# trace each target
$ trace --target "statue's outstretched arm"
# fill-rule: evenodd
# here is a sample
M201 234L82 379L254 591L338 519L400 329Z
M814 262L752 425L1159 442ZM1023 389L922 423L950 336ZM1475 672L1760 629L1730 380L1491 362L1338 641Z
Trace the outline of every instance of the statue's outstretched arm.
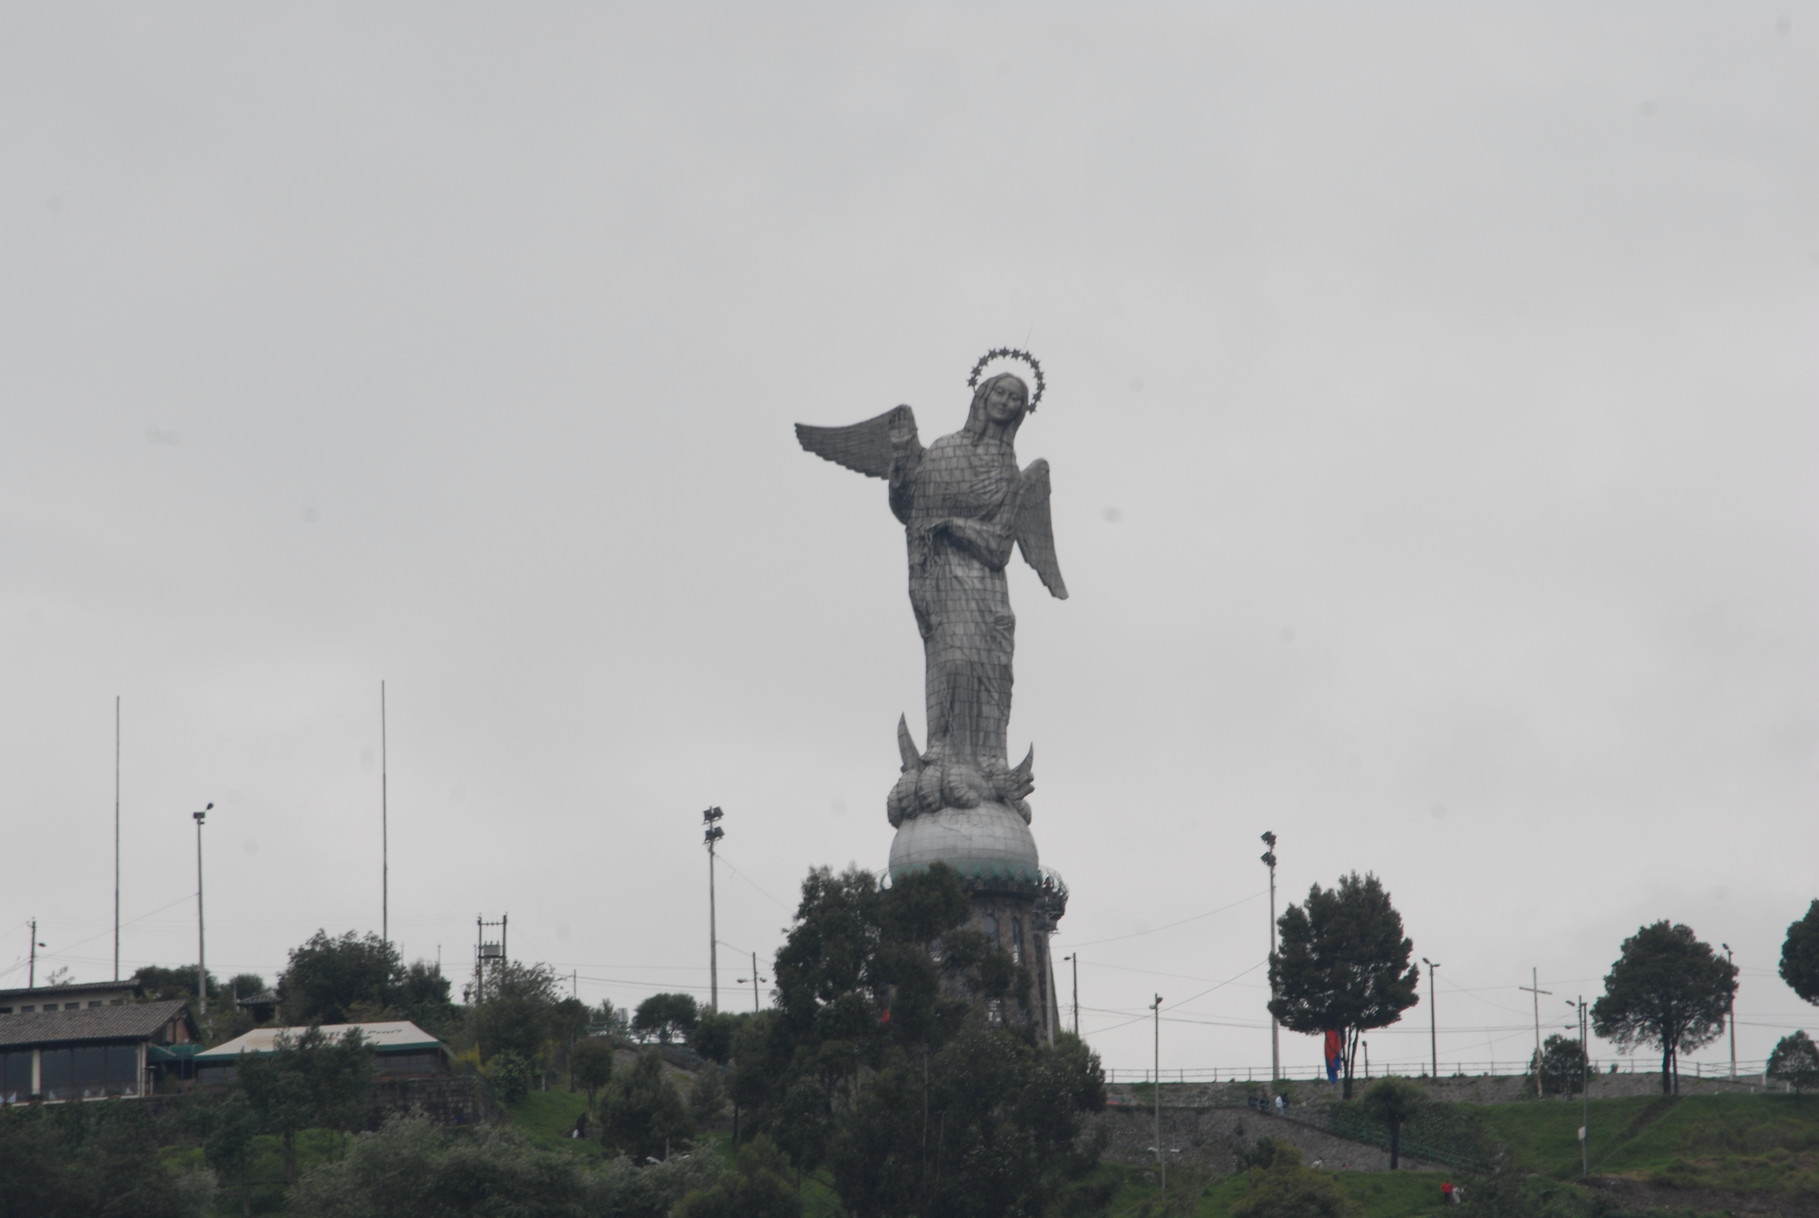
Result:
M1065 600L1068 595L1059 567L1054 544L1050 506L1049 466L1046 460L1038 459L1022 472L1015 524L1017 542L1025 559L1056 598Z
M908 405L900 405L874 418L844 427L819 427L797 423L795 430L800 444L808 452L871 477L887 478L919 462L923 449L918 438L913 412Z

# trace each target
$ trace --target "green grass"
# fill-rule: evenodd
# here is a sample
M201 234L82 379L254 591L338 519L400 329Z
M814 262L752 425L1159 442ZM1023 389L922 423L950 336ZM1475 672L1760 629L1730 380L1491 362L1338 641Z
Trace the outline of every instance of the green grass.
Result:
M1440 1176L1434 1173L1394 1172L1333 1172L1332 1176L1348 1194L1362 1206L1365 1218L1444 1218L1446 1212L1439 1199ZM1192 1211L1193 1218L1228 1218L1232 1208L1249 1195L1249 1176L1240 1173L1217 1177L1209 1183L1203 1178L1177 1182L1171 1175L1171 1192L1184 1185L1201 1189ZM1129 1218L1154 1210L1156 1188L1147 1171L1127 1168L1127 1181L1114 1200L1108 1214L1113 1218Z
M1623 1175L1675 1187L1819 1193L1819 1103L1776 1094L1597 1099L1590 1103L1589 1146L1593 1174ZM1547 1102L1487 1106L1485 1116L1517 1167L1564 1180L1579 1176L1580 1154L1576 1134L1582 1112L1578 1104Z
M568 1136L587 1104L586 1093L559 1090L529 1092L523 1100L508 1109L512 1124L522 1132L536 1145L545 1149L559 1149L586 1155L599 1153L599 1143L593 1139L572 1139Z

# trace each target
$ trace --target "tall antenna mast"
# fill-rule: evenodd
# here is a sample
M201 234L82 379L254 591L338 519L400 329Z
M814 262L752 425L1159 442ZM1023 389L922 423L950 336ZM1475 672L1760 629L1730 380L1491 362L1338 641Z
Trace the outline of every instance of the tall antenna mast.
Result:
M381 762L382 830L382 940L389 943L389 866L388 837L388 781L385 694L385 681L381 680Z
M121 698L116 695L115 736L114 867L114 981L120 980L120 922L121 908L120 863L121 858L120 841L121 822L120 818Z

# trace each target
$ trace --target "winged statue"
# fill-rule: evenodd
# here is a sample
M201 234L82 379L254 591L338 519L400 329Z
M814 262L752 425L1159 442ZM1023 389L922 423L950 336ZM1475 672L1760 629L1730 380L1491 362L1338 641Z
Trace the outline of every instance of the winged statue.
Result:
M1053 540L1048 463L1039 459L1018 470L1013 438L1035 403L1023 378L1009 372L978 381L964 428L922 446L911 407L903 404L864 422L841 427L796 426L802 448L839 465L888 482L890 507L907 531L910 601L924 646L928 746L917 750L905 720L898 725L904 772L888 801L891 823L947 807L972 807L986 800L1003 801L1028 821L1033 751L1016 768L1007 765L1006 738L1011 698L1015 619L1008 597L1006 570L1014 544L1055 598L1067 598ZM1000 349L989 354L1022 356L1035 372L1039 401L1042 385L1040 367L1024 353Z

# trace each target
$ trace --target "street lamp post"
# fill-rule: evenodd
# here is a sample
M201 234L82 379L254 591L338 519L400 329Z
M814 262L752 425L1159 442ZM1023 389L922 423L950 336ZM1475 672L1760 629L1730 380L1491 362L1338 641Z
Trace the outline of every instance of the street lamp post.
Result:
M1063 959L1072 963L1072 1012L1073 1032L1075 1036L1079 1036L1078 967L1078 955L1076 951L1067 955Z
M1582 1158L1582 1177L1589 1176L1589 1050L1588 1010L1587 1005L1581 994L1577 1002L1567 1001L1567 1006L1576 1008L1582 1065L1581 1091L1582 1095L1582 1123L1578 1132Z
M1435 990L1434 971L1440 966L1423 956L1421 961L1429 967L1430 1041L1432 1064L1432 1078L1438 1080L1437 1055L1437 996Z
M709 866L710 924L710 1011L717 1011L717 931L715 901L715 845L724 835L724 831L717 823L724 815L720 807L716 806L703 811L702 820L706 826L704 838L707 849Z
M191 813L196 825L198 888L197 899L198 921L198 953L197 988L199 1011L205 1017L208 1009L206 984L203 879L202 831L206 813L214 807L211 801L202 810Z
M1276 896L1275 889L1277 859L1274 850L1278 838L1272 831L1266 831L1260 836L1267 848L1261 859L1269 869L1270 920L1269 924L1270 940L1270 955L1273 961L1277 948ZM1281 1077L1279 1042L1279 1023L1273 1010L1271 1016L1272 1081ZM1272 1000L1276 997L1272 983L1271 990Z

